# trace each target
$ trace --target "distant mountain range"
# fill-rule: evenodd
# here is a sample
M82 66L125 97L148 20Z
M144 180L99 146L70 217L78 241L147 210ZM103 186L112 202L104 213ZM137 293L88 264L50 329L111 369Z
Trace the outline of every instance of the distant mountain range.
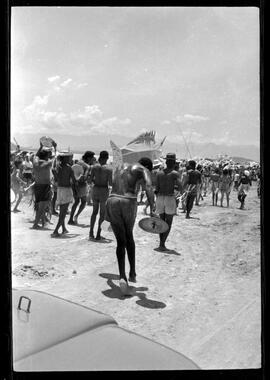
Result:
M53 135L52 137L57 143L59 149L66 149L69 147L75 153L81 153L87 150L91 150L98 154L102 150L111 150L110 145L110 140L114 141L119 147L126 145L133 138L116 135L108 135L82 136L60 135ZM193 143L188 146L192 157L204 157L215 158L218 154L226 155L247 161L260 161L260 148L254 145L228 145L209 143ZM42 135L40 134L17 134L15 137L21 147L23 147L28 150L36 150L39 146L39 140ZM163 153L175 152L178 158L191 158L184 144L178 143L172 143L166 140L163 146Z

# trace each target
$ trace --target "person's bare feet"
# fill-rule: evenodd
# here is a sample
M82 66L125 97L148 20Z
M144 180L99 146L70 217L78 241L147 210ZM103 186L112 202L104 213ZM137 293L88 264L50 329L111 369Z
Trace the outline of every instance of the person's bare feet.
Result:
M131 282L136 283L137 281L136 280L136 276L129 275L129 279L127 279Z
M128 296L132 295L131 290L129 288L127 281L122 278L121 280L120 278L119 284L120 290L123 295Z
M160 246L158 247L154 250L161 252L168 252L171 250L169 249L165 246Z
M60 234L57 232L53 232L51 235L52 238L55 238L60 237Z
M33 229L37 229L37 230L42 228L42 227L36 224L35 224L30 228Z

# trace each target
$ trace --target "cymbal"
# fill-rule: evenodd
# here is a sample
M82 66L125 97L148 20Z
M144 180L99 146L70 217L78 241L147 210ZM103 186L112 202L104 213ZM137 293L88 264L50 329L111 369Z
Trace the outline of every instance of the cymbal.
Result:
M141 219L138 224L140 228L147 232L158 234L163 233L167 231L169 227L167 223L163 220L157 217L148 217Z

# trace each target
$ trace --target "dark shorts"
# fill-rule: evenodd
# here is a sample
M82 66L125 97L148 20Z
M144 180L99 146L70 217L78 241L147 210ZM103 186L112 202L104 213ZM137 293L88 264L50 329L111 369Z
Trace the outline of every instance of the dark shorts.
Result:
M113 225L117 225L123 227L124 229L128 229L132 230L134 226L137 214L137 198L133 198L123 197L115 195L111 195L108 199L106 203L106 220L110 222Z
M23 176L27 181L27 179L31 180L32 178L32 174L30 173L24 173Z
M46 184L35 184L34 187L35 202L47 201L51 200L52 196L51 186Z
M92 198L93 202L98 202L105 203L108 198L109 194L109 190L108 187L102 187L94 186L92 192Z

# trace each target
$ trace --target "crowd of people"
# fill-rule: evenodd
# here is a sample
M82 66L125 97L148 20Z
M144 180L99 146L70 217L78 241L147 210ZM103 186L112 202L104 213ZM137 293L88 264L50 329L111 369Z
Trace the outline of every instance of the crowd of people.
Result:
M230 197L234 191L240 203L239 208L244 210L247 195L253 180L257 182L258 197L260 197L260 185L261 177L259 165L248 166L237 165L229 160L208 161L198 160L185 160L177 161L175 153L168 153L165 159L155 166L150 158L144 157L134 164L125 164L113 172L112 164L108 164L109 154L106 150L100 152L97 160L93 151L86 151L80 160L74 160L72 151L57 151L57 144L53 141L52 146L46 147L40 141L40 146L37 152L21 152L19 148L11 155L11 188L15 194L12 204L14 213L19 212L19 206L24 194L30 194L36 215L31 229L43 229L47 223L51 223L51 215L57 215L58 219L51 237L58 238L63 234L67 234L66 218L69 214L68 225L78 225L78 218L88 203L93 205L92 212L90 219L89 234L89 240L94 241L105 239L101 234L104 220L109 222L117 243L116 254L118 263L120 280L119 285L124 296L129 294L128 281L136 282L135 256L135 242L133 236L133 230L137 214L137 206L146 198L144 205L144 214L150 207L150 217L159 218L166 222L168 227L166 231L159 234L159 246L155 249L162 252L170 251L166 246L166 242L171 230L173 219L180 208L185 215L186 219L192 218L191 214L194 204L198 206L207 194L211 193L212 206L224 207L223 202L226 198L226 207L230 207ZM125 256L126 252L130 265L129 278L127 279L125 271ZM99 217L96 236L94 233L96 220L99 213Z

